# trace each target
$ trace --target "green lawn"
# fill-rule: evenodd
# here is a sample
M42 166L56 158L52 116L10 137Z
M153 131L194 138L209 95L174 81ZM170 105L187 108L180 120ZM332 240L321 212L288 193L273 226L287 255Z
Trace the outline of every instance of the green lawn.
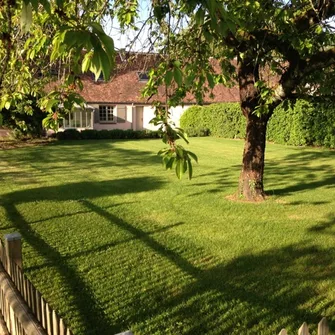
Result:
M254 204L229 201L227 197L235 192L239 173L243 142L211 138L193 138L190 147L199 156L199 164L194 169L194 179L178 181L172 171L164 172L156 153L163 146L159 140L128 141L83 141L0 151L0 235L19 230L24 240L24 267L27 275L50 303L64 318L75 334L111 335L131 328L135 334L151 335L157 334L277 334L283 326L294 334L303 321L313 325L314 332L322 316L327 316L334 330L335 322L335 151L307 148L297 148L268 144L265 186L271 196L266 202Z

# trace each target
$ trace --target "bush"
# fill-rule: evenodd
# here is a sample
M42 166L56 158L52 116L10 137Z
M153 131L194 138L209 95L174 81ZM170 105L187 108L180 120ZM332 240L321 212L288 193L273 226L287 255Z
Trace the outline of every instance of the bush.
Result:
M208 128L205 125L205 123L203 119L204 113L204 107L200 106L191 106L183 113L180 119L180 126L187 132L188 136L208 136L209 134Z
M196 127L183 127L183 128L186 132L189 137L203 137L211 135L208 128Z
M82 130L80 133L81 140L82 139L97 139L98 137L98 132L97 130L89 129L85 129L87 130Z
M16 101L16 102L9 110L5 109L0 110L0 124L14 131L13 135L16 139L20 139L40 137L45 136L45 132L42 126L42 121L46 116L45 112L40 109L37 104L37 98L29 95L24 95L21 100Z
M145 130L141 130L135 131L131 129L124 130L120 129L104 130L99 130L101 131L90 129L82 130L81 132L75 129L66 129L65 131L59 132L55 135L58 140L78 140L82 139L86 140L95 139L133 139L156 138L160 138L162 134L158 131Z
M220 103L207 106L204 118L205 123L208 127L212 136L215 136L227 138L245 138L246 120L241 111L240 105L237 103Z
M298 99L296 102L286 102L277 107L269 121L267 132L267 139L280 144L286 144L298 146L309 145L324 146L332 148L335 148L335 114L332 105L324 102L319 102L311 100Z
M58 133L57 134L56 136L58 140L79 140L81 139L80 132L76 129L67 129L63 131Z
M181 127L186 131L189 136L210 136L208 135L230 138L243 138L245 135L246 122L244 117L241 112L240 107L238 103L220 103L203 107L199 106L193 106L187 109L181 117L180 122Z
M56 136L58 140L77 140L81 139L81 136L79 131L75 129L67 129L62 132L58 132Z
M325 147L335 148L335 118L334 107L332 103L328 103L314 99L306 100L300 99L296 101L286 101L275 109L274 113L270 119L267 130L267 139L280 144L286 144L298 146L306 145L327 146ZM220 103L203 107L199 106L193 106L185 111L180 120L181 127L186 131L189 136L215 136L229 138L244 138L246 129L246 120L241 111L238 103Z

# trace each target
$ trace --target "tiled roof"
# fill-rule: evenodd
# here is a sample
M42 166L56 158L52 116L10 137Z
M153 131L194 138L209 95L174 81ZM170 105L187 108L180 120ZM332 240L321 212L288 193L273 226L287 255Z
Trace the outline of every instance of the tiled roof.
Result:
M139 80L138 72L144 72L153 67L159 62L159 54L131 53L124 54L118 53L116 59L117 66L111 80L107 82L101 80L95 81L91 75L85 75L82 77L83 89L80 93L87 103L132 104L151 104L153 100L165 101L165 90L163 87L159 89L159 95L153 97L149 100L141 96L141 92L147 82ZM215 97L211 99L208 93L204 100L206 104L218 102L239 102L239 91L237 87L229 88L222 85L216 85L213 91ZM184 104L195 104L196 100L191 94L187 94L184 100ZM47 86L47 90L53 86L57 86L57 81ZM218 67L217 63L214 67Z
M84 88L81 94L88 103L133 103L150 104L152 99L164 101L165 94L163 88L159 90L159 95L148 101L147 98L141 97L141 92L146 83L138 80L138 71L130 71L118 74L108 82L98 81L96 82L88 77L82 79ZM239 91L237 87L229 88L222 85L218 85L213 90L214 96L213 100L207 95L204 100L205 103L226 102L239 102ZM184 104L192 104L197 103L191 94L188 94L184 100Z

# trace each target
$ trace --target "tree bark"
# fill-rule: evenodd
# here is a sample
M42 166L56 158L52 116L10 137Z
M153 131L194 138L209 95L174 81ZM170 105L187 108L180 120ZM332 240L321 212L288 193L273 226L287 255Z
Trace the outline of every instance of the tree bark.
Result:
M240 62L238 72L239 88L240 92L241 110L247 120L245 144L244 148L242 164L242 169L239 180L238 195L245 200L250 201L259 201L264 199L265 195L263 181L265 154L266 134L267 123L271 113L265 114L258 116L255 113L255 108L259 105L260 97L260 93L255 85L259 78L259 66L254 63L252 59L245 59Z
M246 134L242 164L242 168L240 176L238 194L244 199L250 201L257 201L264 200L265 196L263 180L265 155L266 137L266 132L268 117L264 116L260 118L253 114L247 116Z

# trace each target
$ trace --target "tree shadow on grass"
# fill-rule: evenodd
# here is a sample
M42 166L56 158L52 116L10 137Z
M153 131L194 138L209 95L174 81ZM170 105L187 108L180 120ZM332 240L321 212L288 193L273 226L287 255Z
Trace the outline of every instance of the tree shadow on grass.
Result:
M150 330L154 333L179 334L252 334L264 332L266 334L277 332L284 327L297 330L303 321L314 324L318 323L322 316L332 316L335 310L332 299L326 295L330 292L321 290L324 284L334 280L335 273L334 262L335 248L325 250L313 245L292 245L280 248L274 248L259 254L248 254L240 256L227 263L219 263L208 269L203 269L173 250L170 249L140 229L128 223L89 201L85 201L86 207L129 233L141 242L148 248L167 259L175 267L186 274L193 280L181 292L165 299L162 291L151 291L148 299L148 292L138 292L131 303L132 307L131 312L126 315L131 323L148 323L148 319L156 317L161 320L150 325ZM148 329L140 325L139 333L148 334ZM160 317L168 312L169 318L167 323ZM201 255L202 260L212 257L211 255ZM190 253L201 254L195 247ZM151 308L150 301L160 303L153 303ZM143 303L145 307L143 312Z
M275 180L276 187L267 190L269 194L280 195L286 195L297 192L307 190L311 190L322 187L324 188L331 189L335 187L335 151L317 151L309 149L296 149L297 153L290 154L279 160L266 161L266 165L265 178L269 180ZM294 184L288 185L288 181L291 182L294 176ZM318 163L312 166L308 164L313 161ZM283 187L279 187L282 183Z
M115 146L115 142L111 141L102 140L100 141L81 141L73 143L67 145L63 143L52 145L52 144L47 147L37 147L25 148L20 155L14 155L13 152L2 152L2 159L9 162L11 167L16 167L20 168L19 172L8 169L0 169L0 180L4 178L13 178L17 183L26 184L34 183L34 178L40 177L46 174L59 174L63 175L70 174L72 170L87 170L89 168L91 173L96 169L107 167L125 167L135 163L141 166L150 166L154 164L159 164L161 159L156 153L148 150L139 150ZM29 167L28 172L22 169L23 165ZM121 141L116 142L121 144Z
M76 183L52 187L43 187L25 190L9 193L1 197L0 204L4 207L6 215L15 230L21 233L25 243L27 243L53 267L61 277L65 292L69 292L69 303L78 311L76 323L80 323L81 334L109 334L116 326L111 324L98 302L94 297L94 293L79 276L75 268L68 263L66 258L63 257L58 250L48 244L39 234L35 232L17 209L17 204L48 200L55 201L63 201L65 206L66 201L73 200L88 201L82 199L94 199L103 196L142 192L159 188L163 185L160 180L153 178L127 178L120 180L107 181L99 182L86 182Z
M334 235L335 237L335 232L331 229L335 227L335 214L330 214L326 220L324 220L324 222L318 224L308 229L308 231L312 232L313 233L323 234L330 235Z
M323 250L313 246L306 246L293 245L283 248L275 248L261 254L239 256L227 264L220 264L209 270L198 273L195 283L186 288L180 296L169 301L164 308L175 307L175 318L183 321L188 327L180 333L185 334L251 334L262 333L266 334L277 333L285 326L294 334L304 321L315 325L320 321L322 316L333 316L334 310L332 298L326 296L328 292L319 292L319 285L334 278L335 272L333 259L335 255L335 249ZM178 306L187 306L187 308L178 308ZM330 325L334 328L333 319Z

